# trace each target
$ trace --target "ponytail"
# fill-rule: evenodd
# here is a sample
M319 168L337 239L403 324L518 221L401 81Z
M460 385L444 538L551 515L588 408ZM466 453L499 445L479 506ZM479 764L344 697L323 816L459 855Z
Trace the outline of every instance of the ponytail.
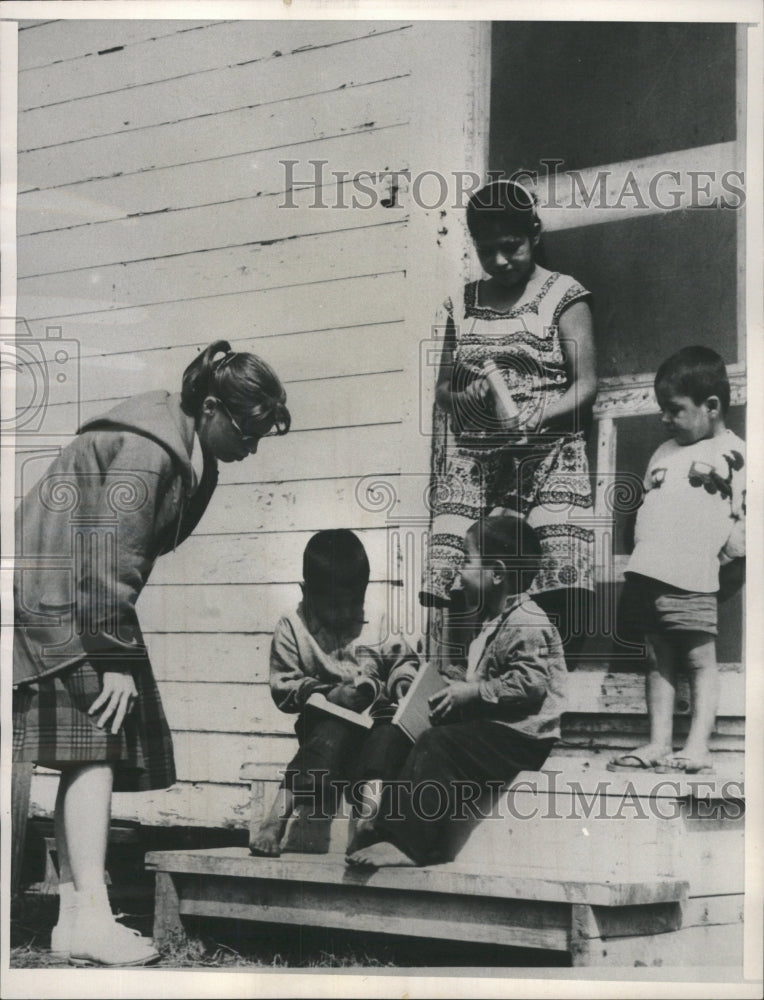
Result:
M217 395L212 387L213 381L213 360L216 354L231 351L229 342L221 340L211 344L187 366L184 372L182 380L181 399L182 408L187 415L198 416L204 400L208 395Z
M185 413L196 418L200 412L205 398L212 396L221 400L228 409L242 418L245 423L270 424L278 435L287 434L291 424L291 417L286 405L286 393L277 375L267 363L254 354L232 351L229 341L219 340L209 345L185 370L182 381L181 404Z

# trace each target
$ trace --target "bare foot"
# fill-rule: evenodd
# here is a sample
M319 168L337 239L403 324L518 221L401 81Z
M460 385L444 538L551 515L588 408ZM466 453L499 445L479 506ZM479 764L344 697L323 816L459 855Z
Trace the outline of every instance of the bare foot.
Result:
M346 850L346 856L350 856L359 850L367 847L379 841L380 836L376 830L372 819L358 819L355 824L355 828L353 836Z
M263 825L258 832L252 839L249 844L250 853L257 856L268 857L280 857L280 845L283 834L283 830L280 825L278 827Z
M417 866L416 862L390 842L382 841L357 851L346 857L346 863L353 866L362 867L382 867Z
M688 743L684 748L674 753L667 753L655 770L664 773L677 771L689 774L708 774L713 772L713 766L708 747L703 745L694 746Z

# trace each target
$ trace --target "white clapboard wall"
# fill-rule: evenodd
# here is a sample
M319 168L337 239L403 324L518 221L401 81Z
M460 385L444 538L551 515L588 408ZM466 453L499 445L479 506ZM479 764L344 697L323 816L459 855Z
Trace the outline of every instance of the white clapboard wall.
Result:
M141 390L179 387L182 370L214 338L260 354L276 368L286 386L294 424L288 437L264 441L255 459L221 468L220 487L194 537L157 566L138 606L176 747L179 782L170 792L116 797L114 815L154 824L245 825L248 789L237 781L244 760L286 762L294 748L291 720L274 709L267 686L269 638L277 618L296 604L304 542L319 528L344 526L359 531L372 559L371 607L412 600L403 579L404 547L417 549L416 533L403 542L386 498L404 478L415 496L426 478L428 443L420 421L429 401L419 393L419 341L428 337L433 302L420 289L443 293L442 275L461 266L464 235L447 210L413 212L401 194L383 187L372 196L360 194L349 179L361 171L437 169L448 155L453 169L465 169L482 154L471 111L487 91L474 54L488 51L479 26L360 21L25 21L19 29L18 204L18 328L50 358L65 350L50 372L43 427L18 442L17 492L26 492L80 421ZM424 124L447 84L453 89L452 119L425 136ZM33 781L32 812L50 812L56 779L42 772ZM358 481L369 475L388 485L365 500ZM327 161L321 177L309 161ZM298 161L290 178L282 161Z

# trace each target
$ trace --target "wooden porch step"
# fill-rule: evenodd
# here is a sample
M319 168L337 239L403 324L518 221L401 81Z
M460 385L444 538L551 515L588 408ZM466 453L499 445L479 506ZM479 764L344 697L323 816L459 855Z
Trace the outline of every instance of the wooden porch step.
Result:
M604 938L632 942L641 937L667 936L682 929L687 901L688 883L678 879L627 880L614 882L580 879L548 879L531 877L504 867L476 867L457 862L426 868L391 868L369 871L348 868L337 856L293 855L276 859L254 858L243 848L150 853L145 864L157 873L154 937L160 944L184 933L182 917L195 916L241 919L372 932L568 952L574 965L607 964L607 949L601 946Z
M541 772L523 772L504 789L493 806L480 802L482 820L456 826L456 862L474 866L520 864L524 872L541 878L568 879L576 877L614 882L630 878L676 877L689 882L692 895L742 893L744 885L744 787L742 781L730 776L613 772L564 758L551 757ZM343 855L351 841L354 823L347 803L342 801L339 814L330 820L298 810L288 824L282 844L283 854ZM242 767L242 779L250 781L252 792L251 837L255 835L275 793L272 765L247 764Z

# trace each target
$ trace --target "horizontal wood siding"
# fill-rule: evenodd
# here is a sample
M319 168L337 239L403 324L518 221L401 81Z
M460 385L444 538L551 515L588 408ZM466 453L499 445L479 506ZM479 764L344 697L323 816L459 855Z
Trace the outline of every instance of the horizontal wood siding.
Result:
M196 535L158 564L138 606L174 737L180 784L169 792L115 797L114 816L164 824L245 825L248 789L238 782L238 769L247 758L286 763L294 747L292 720L275 709L266 683L270 635L276 620L298 602L302 551L311 532L343 525L358 530L373 563L366 614L379 614L400 597L401 570L384 510L368 510L356 497L359 476L399 473L403 424L398 403L408 391L404 355L408 217L401 206L364 208L369 200L329 171L400 170L409 167L410 29L396 22L68 22L25 27L20 33L18 312L40 340L52 329L79 342L80 376L52 386L45 430L61 435L73 433L80 422L138 391L178 387L184 366L212 339L227 338L236 350L252 350L273 364L285 383L294 426L287 438L263 442L255 460L222 468L219 490ZM18 457L17 494L27 491L43 472L53 451L36 460L26 444ZM41 772L33 785L33 811L49 811L53 778ZM299 160L290 191L282 160ZM315 177L310 159L327 161L326 176ZM355 194L361 206L332 209Z

